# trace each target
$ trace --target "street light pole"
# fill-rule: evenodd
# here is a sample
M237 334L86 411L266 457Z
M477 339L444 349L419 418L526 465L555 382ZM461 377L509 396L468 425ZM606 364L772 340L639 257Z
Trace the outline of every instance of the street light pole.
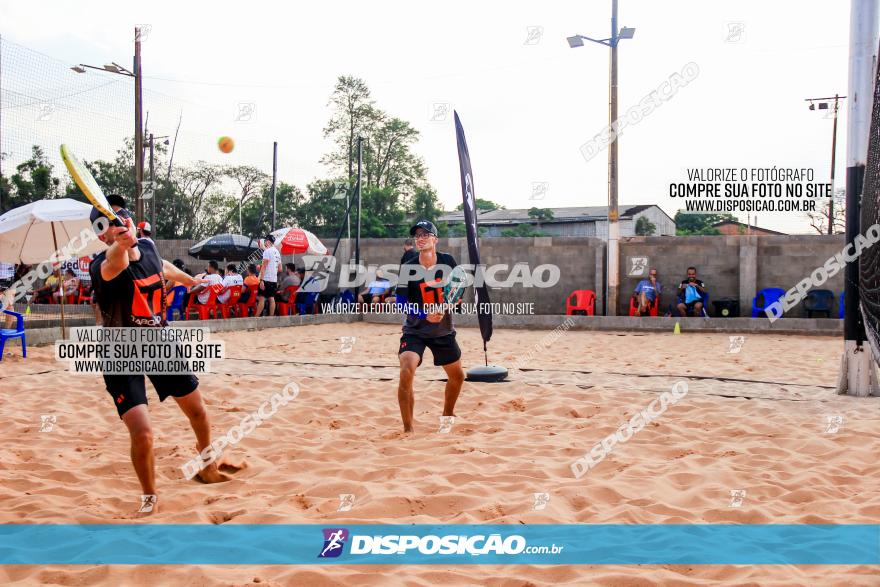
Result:
M616 128L618 105L618 60L617 47L620 39L633 39L635 29L626 27L618 30L618 0L612 0L611 37L607 39L595 39L581 35L575 35L567 38L570 48L582 47L587 40L610 47L609 100L609 126L611 135L608 147L608 206L607 223L608 227L607 262L607 286L606 315L617 315L619 292L619 237L618 174L618 146Z
M144 206L142 196L144 161L144 144L142 114L142 81L141 58L141 27L135 27L135 50L134 61L135 95L135 195L136 208L135 212L136 218L140 221L144 220Z
M606 315L617 316L619 288L619 257L618 253L619 235L618 190L618 143L616 133L618 81L618 68L617 55L618 33L617 23L618 11L618 0L612 0L612 7L610 51L609 126L614 134L609 145L608 156L608 302L606 306Z

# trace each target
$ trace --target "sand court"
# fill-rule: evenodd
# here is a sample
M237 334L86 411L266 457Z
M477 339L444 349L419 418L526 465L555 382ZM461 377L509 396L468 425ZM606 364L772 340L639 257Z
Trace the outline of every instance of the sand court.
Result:
M456 421L449 434L438 433L445 373L426 357L415 381L415 435L403 436L396 398L398 326L358 323L317 325L220 334L229 356L200 381L216 437L293 381L301 392L225 453L248 464L227 484L205 485L183 479L180 469L194 454L191 430L172 403L161 404L148 386L162 509L144 523L205 524L507 523L658 524L868 524L880 519L880 408L871 401L834 394L841 343L840 339L773 335L746 335L739 352L732 352L728 335L587 332L570 329L545 350L538 343L550 331L496 330L489 361L512 366L530 351L530 359L501 384L465 382L456 410ZM0 522L101 524L134 522L139 490L128 456L129 440L99 377L69 377L49 346L30 350L28 359L6 357L0 372L2 435L0 446ZM876 567L609 566L342 567L321 568L261 567L4 567L0 579L25 584L149 584L158 576L198 584L247 584L257 576L263 584L499 584L708 584L721 579L758 584L876 584ZM653 421L613 449L578 479L570 465L679 381L686 381L688 393ZM458 329L465 367L482 364L482 345L477 329ZM536 508L535 493L549 495L544 507ZM351 508L339 511L343 494Z

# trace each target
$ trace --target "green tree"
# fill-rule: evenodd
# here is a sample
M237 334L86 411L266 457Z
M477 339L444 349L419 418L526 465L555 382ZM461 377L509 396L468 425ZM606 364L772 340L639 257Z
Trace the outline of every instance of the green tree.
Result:
M325 155L320 161L332 169L345 172L350 181L354 176L354 167L356 159L356 140L358 136L366 136L368 127L374 126L381 114L375 109L369 88L363 80L352 76L339 76L328 104L333 107L333 115L324 130L324 137L332 140L336 145L336 149Z
M251 199L244 204L242 215L243 235L259 238L271 231L272 201L271 186L266 186L261 197ZM299 226L299 218L300 208L305 201L305 197L299 188L281 181L276 187L276 228L282 228Z
M53 177L53 165L47 160L43 151L39 146L33 145L30 158L16 166L16 171L11 177L11 188L8 197L4 197L4 203L8 209L14 208L43 199L56 197L59 193L60 179Z
M718 235L721 231L711 225L726 220L736 221L736 217L730 214L695 214L678 211L674 219L676 226L676 233L678 236L699 235Z
M505 209L505 207L501 205L486 199L476 198L475 203L475 209L479 211L489 211L501 209ZM456 206L455 210L459 211L463 211L463 203Z
M649 236L653 235L656 231L656 225L649 220L646 216L640 216L636 222L635 229L635 234L641 236Z

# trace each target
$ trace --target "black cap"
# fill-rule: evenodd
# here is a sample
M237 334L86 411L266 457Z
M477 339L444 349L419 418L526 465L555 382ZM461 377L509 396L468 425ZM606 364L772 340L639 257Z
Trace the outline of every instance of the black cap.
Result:
M90 214L90 221L93 225L100 218L107 218L101 211L94 207L92 207ZM130 212L124 208L120 208L116 213L117 217L124 219L132 217L131 216Z
M419 221L414 225L411 228L409 232L412 237L415 233L417 228L421 228L432 235L437 236L438 232L436 226L431 222L424 219Z

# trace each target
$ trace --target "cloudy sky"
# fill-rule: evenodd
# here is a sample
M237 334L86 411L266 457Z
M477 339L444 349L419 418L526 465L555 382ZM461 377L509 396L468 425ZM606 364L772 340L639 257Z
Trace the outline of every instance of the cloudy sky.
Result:
M452 116L437 115L438 104L450 104L462 117L473 161L477 195L511 207L603 205L607 198L607 160L604 153L586 162L579 148L607 124L609 50L596 44L570 50L564 38L575 33L602 39L610 35L610 0L543 2L451 2L429 4L397 1L310 3L154 2L139 6L116 2L42 2L38 18L33 4L5 2L0 9L3 38L65 62L102 64L110 60L129 65L134 24L150 25L142 50L148 105L156 132L172 130L183 112L181 157L230 162L257 162L270 170L272 141L279 142L279 178L300 185L329 174L318 161L329 148L321 133L329 115L327 102L337 75L357 75L367 82L379 107L414 124L422 133L417 149L427 163L430 180L449 209L461 200ZM683 180L691 167L810 167L823 182L829 175L832 121L818 111L809 111L803 99L847 93L849 2L801 0L715 2L693 1L620 0L620 26L636 27L635 37L620 44L620 108L621 114L691 61L699 65L699 76L638 124L627 128L620 140L620 204L655 203L672 215L679 205L668 196L669 182ZM758 214L758 225L793 232L808 230L801 213ZM846 115L841 111L837 184L844 185ZM231 134L242 147L226 157L216 152L216 137ZM535 182L547 182L548 190L542 201L531 199ZM236 121L241 104L254 104L251 121Z

